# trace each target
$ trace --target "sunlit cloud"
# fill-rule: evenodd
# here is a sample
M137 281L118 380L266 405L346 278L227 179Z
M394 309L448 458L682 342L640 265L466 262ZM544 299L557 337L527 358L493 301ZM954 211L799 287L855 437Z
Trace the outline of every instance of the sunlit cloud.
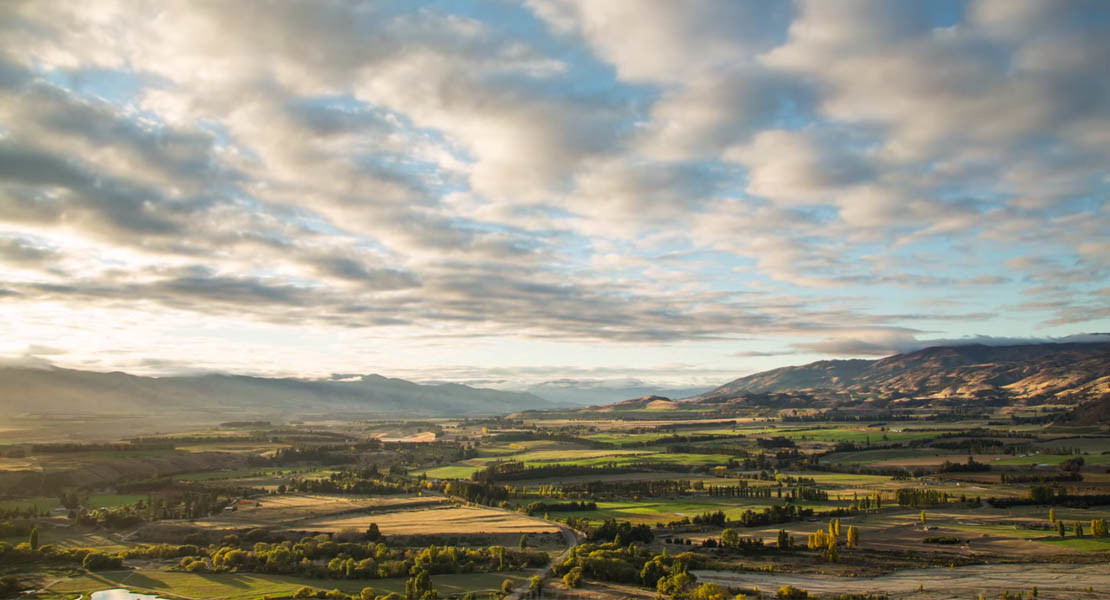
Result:
M420 379L512 382L630 377L682 385L825 356L868 356L908 350L936 340L1057 338L1110 328L1110 171L1110 81L1100 73L1110 61L1110 6L1101 2L715 2L531 0L518 5L496 2L466 12L447 4L142 2L6 3L0 18L0 353L81 368L157 373L204 370L311 376L374 371Z

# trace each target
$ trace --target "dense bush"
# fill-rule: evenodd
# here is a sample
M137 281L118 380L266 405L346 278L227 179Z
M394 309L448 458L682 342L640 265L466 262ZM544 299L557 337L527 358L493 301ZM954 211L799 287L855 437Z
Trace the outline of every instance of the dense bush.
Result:
M627 521L618 521L614 519L608 519L600 525L590 530L588 537L591 541L613 541L619 536L621 541L626 544L635 541L649 543L655 539L650 527L644 524L633 526Z
M954 536L934 536L932 537L927 537L923 539L923 543L936 544L959 544L963 541L961 538Z

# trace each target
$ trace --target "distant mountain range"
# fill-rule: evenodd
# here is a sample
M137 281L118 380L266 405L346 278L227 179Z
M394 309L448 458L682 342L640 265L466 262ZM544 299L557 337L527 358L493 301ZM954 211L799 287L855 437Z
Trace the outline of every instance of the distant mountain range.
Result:
M269 378L215 374L148 378L119 372L101 373L40 366L0 365L0 416L140 414L166 416L182 414L214 420L241 418L268 418L280 421L306 417L379 418L502 415L528 410L556 409L589 404L662 410L677 398L690 398L682 403L753 404L771 409L838 406L904 398L961 399L1024 404L1088 402L1088 414L1104 415L1110 398L1110 343L1046 343L1003 346L969 345L935 347L875 360L832 360L776 369L743 377L708 391L694 388L662 389L632 382L618 385L576 381L557 381L533 386L526 391L502 391L449 383L426 385L374 375L332 379ZM631 397L639 400L611 404Z
M484 415L500 415L526 409L553 408L564 405L527 393L475 388L458 384L422 385L403 380L370 375L340 380L320 380L256 377L212 374L191 376L146 377L117 372L105 373L45 367L0 366L0 402L7 415L29 414L44 415L163 413L187 412L193 415L208 414L220 419L244 415L268 417L282 420L309 415L347 415L360 418Z
M959 398L989 397L1028 401L1062 401L1070 404L1110 396L1110 341L1103 343L1045 343L1005 346L969 345L933 347L876 360L831 360L771 370L740 378L698 396L699 400L723 400L751 394L798 392L834 392L857 396Z
M521 390L566 406L599 405L632 398L639 398L647 396L661 396L669 398L685 398L695 396L706 392L708 387L676 387L654 386L640 381L619 381L564 379L529 385Z

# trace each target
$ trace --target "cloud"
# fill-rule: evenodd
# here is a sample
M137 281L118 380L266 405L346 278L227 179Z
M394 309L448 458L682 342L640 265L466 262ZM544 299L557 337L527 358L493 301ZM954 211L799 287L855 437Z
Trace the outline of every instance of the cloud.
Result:
M37 245L33 241L17 237L0 237L0 259L11 263L36 265L41 264L56 256L57 252L50 248Z
M184 337L196 320L212 319L232 335L280 340L282 331L313 339L311 347L270 351L244 340L221 358L246 369L243 356L257 356L263 370L359 371L369 357L402 370L434 348L502 344L475 359L487 364L547 343L589 341L611 351L592 360L638 362L616 348L651 354L691 343L713 369L737 370L731 359L781 359L778 348L868 354L915 347L922 335L952 340L973 332L999 334L1018 322L1047 337L1105 328L1109 237L1106 166L1110 161L1110 83L1095 75L1110 58L1105 3L974 1L959 6L879 2L710 2L533 0L520 5L496 3L465 13L452 6L321 3L8 3L0 14L0 290L19 325L7 353L65 338L87 349L64 355L66 361L119 360L142 369L169 368L230 340L165 344L149 364L133 359L141 343L109 354L91 311L157 337L146 321ZM325 369L334 338L366 349ZM747 354L727 356L739 339L757 341Z
M699 0L678 5L664 0L618 0L600 3L583 0L559 1L533 0L527 3L559 33L579 35L604 59L615 66L619 78L637 81L674 81L733 65L772 45L789 17L789 7L783 3L772 6L756 1L738 1L723 4Z

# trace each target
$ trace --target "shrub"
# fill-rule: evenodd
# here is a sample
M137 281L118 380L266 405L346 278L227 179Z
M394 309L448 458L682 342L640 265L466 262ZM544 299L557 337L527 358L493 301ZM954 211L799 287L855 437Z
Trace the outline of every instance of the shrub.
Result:
M567 587L576 588L580 585L581 580L583 576L583 572L581 567L574 567L563 576L564 583Z
M781 600L801 600L809 597L808 591L789 585L785 585L778 590L776 597Z

